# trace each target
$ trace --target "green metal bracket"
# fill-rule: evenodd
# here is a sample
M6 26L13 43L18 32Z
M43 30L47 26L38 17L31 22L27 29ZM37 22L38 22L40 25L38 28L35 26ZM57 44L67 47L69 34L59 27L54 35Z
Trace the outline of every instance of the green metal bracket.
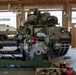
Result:
M18 70L16 69L20 70L18 69L23 70L25 70L28 69L26 70L35 69L38 67L50 67L51 66L51 62L49 61L27 61L13 60L0 60L0 69L14 69Z

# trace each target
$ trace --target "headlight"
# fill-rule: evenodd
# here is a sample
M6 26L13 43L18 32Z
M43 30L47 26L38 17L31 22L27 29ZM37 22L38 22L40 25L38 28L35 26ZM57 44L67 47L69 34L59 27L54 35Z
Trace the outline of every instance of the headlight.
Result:
M54 48L56 49L60 49L61 45L60 43L56 43Z

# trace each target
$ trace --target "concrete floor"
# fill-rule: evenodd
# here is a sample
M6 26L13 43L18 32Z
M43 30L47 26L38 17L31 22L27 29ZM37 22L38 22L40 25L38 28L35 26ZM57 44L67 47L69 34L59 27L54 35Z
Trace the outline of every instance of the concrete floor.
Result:
M67 54L63 56L60 57L56 56L51 57L51 59L52 63L58 65L58 67L60 62L64 62L69 63L72 68L73 66L73 68L75 71L76 73L76 49L74 48L69 48L69 50Z
M35 75L35 71L25 71L17 70L19 71L9 70L0 70L0 75Z
M51 60L53 64L59 65L60 62L65 62L70 63L70 66L73 67L73 68L76 72L76 49L70 48L68 52L65 56L57 57L59 56L51 56ZM0 75L35 75L35 71L27 71L23 70L25 71L19 70L0 70ZM63 59L66 57L67 57L67 59ZM51 67L53 67L52 65ZM69 58L68 59L68 57L69 57Z

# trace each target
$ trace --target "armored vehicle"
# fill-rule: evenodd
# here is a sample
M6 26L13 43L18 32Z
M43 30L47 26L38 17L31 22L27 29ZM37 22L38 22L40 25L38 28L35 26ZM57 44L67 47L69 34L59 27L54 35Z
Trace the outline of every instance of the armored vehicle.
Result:
M15 67L15 69L19 68L17 69L23 68L21 69L28 68L45 67L50 67L52 63L50 62L49 57L51 55L51 51L55 54L60 55L64 55L68 52L69 46L71 42L71 37L70 32L68 32L66 28L60 27L56 27L56 25L58 22L58 21L57 17L53 16L52 16L48 13L42 13L37 9L32 9L30 10L29 11L27 21L25 22L23 26L22 26L18 29L15 28L7 25L8 26L4 25L1 25L0 28L0 68L9 68L7 69L11 68L14 69ZM8 61L8 58L12 58L10 59Z
M50 15L50 13L42 13L37 9L30 9L28 13L28 16L26 22L25 21L24 26L20 27L20 30L24 31L23 32L31 37L34 37L37 44L38 41L38 44L43 44L44 43L48 48L48 52L49 54L51 50L52 51L56 54L59 55L65 55L68 51L69 47L71 43L71 33L66 29L68 28L61 27L57 27L56 24L58 24L58 18L55 16Z

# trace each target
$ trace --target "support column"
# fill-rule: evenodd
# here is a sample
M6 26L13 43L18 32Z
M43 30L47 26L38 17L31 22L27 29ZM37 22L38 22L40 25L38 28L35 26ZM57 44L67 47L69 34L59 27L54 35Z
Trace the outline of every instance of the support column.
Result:
M22 7L21 12L21 25L22 27L25 21L25 15L24 6L20 6Z
M69 3L66 3L64 7L63 18L63 27L66 27L68 30L69 32L71 25L71 7Z
M67 3L66 6L66 22L67 20L66 25L67 29L70 30L71 22L71 8L70 4Z
M17 30L21 25L21 21L20 23L21 18L21 14L17 14Z
M21 13L17 14L17 27L18 29L21 25L22 27L25 21L25 17L24 6L21 6L21 8L19 12Z
M67 3L66 5L66 9L67 19L67 23L66 28L67 26L68 31L70 31L71 23L71 8L70 4Z

